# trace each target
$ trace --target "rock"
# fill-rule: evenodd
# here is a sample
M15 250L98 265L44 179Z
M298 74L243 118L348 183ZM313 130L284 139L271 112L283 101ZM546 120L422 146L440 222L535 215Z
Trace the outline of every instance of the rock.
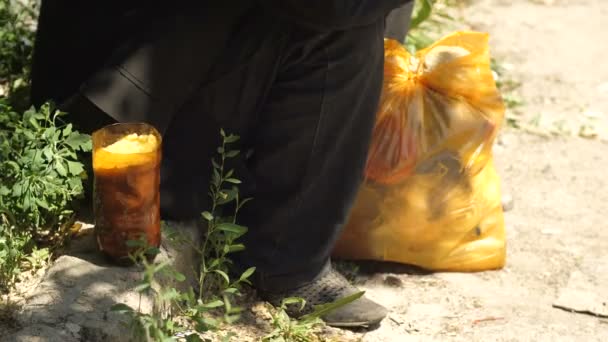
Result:
M503 211L506 212L511 211L514 207L514 200L511 194L503 194L501 200Z
M14 318L24 326L43 326L65 327L63 334L90 342L105 341L128 341L130 335L124 324L125 317L110 310L113 305L119 303L127 304L133 308L140 308L143 313L150 313L154 308L153 297L144 295L140 296L134 289L142 279L139 267L121 267L110 264L105 257L98 252L95 245L89 240L94 239L93 234L88 234L75 241L73 252L59 257L48 270L41 283L26 297L24 305ZM174 224L172 228L180 238L175 240L169 240L164 233L160 254L156 257L156 262L167 261L187 277L185 282L175 284L173 279L159 279L160 285L175 287L184 290L196 282L194 267L197 263L197 252L182 241L184 237L199 242L201 229L193 224ZM60 341L71 341L63 337Z
M46 325L36 324L28 326L17 332L11 335L0 338L0 342L75 342L79 341L64 331Z
M393 275L387 275L384 280L384 284L390 287L402 287L403 285L403 281L399 278Z

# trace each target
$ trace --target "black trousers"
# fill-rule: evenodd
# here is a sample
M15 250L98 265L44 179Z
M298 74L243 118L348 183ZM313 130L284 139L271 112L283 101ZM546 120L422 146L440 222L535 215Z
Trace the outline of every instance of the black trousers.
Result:
M241 136L240 150L253 150L251 157L238 159L234 166L238 177L243 180L242 194L255 199L245 206L237 221L251 228L244 241L247 249L236 258L240 266L256 266L255 286L264 291L283 291L311 281L328 262L333 245L346 219L361 181L383 77L383 45L384 21L343 31L316 32L279 21L255 6L237 10L219 7L198 13L194 10L181 13L174 19L156 23L130 38L113 53L111 60L85 81L76 95L65 104L76 124L90 130L113 121L145 121L154 124L164 133L161 202L163 219L184 220L200 217L200 212L209 208L208 187L211 171L210 160L217 151L220 128Z

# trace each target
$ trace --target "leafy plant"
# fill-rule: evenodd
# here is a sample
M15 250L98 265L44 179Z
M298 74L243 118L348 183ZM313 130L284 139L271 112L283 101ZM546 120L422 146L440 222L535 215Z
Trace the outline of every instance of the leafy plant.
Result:
M32 58L35 29L39 2L32 0L0 0L0 96L6 96L11 98L12 104L18 104L27 108L26 100L29 87L29 82L30 66Z
M27 247L31 245L29 234L16 230L14 225L10 224L9 213L0 208L0 293L8 291L14 284L20 273L20 264L26 254Z
M241 296L241 285L250 283L248 279L255 272L255 268L249 268L235 280L229 276L232 263L228 254L243 250L246 246L236 241L247 232L247 228L236 224L238 212L250 199L240 199L238 185L240 181L235 177L233 169L226 171L227 160L238 156L239 151L230 149L230 145L238 141L238 136L228 135L221 129L222 144L218 149L219 161L213 160L213 176L211 181L209 194L213 203L210 211L202 212L202 217L208 228L200 246L191 241L181 241L189 244L199 253L201 263L197 266L198 276L198 285L196 289L192 288L185 292L181 292L174 287L157 285L159 277L178 282L184 281L185 277L166 262L158 264L151 263L143 256L158 251L146 248L137 242L130 242L139 249L139 253L131 258L143 267L142 281L136 289L141 293L152 297L156 308L153 313L143 313L123 304L115 305L114 310L128 315L136 339L142 341L173 341L175 334L189 329L195 332L187 336L187 341L202 341L198 334L217 330L223 322L230 324L238 320L243 309L234 305L234 298ZM222 207L232 203L233 212L227 218L221 215ZM232 336L228 334L222 339L228 341Z
M43 268L49 261L51 257L51 252L49 248L38 248L35 245L29 255L24 258L28 262L27 268L34 272L39 269Z
M0 98L0 287L6 290L14 281L21 263L37 242L54 246L61 244L67 236L74 214L75 200L83 195L83 186L82 181L86 176L83 165L78 159L77 152L91 151L91 144L89 136L73 131L72 126L64 123L61 118L66 114L52 108L48 103L38 111L32 108L20 116ZM29 257L30 264L38 266L43 248Z
M10 212L16 226L32 233L35 238L49 237L70 220L74 212L72 207L75 199L83 195L83 186L82 181L86 176L83 164L78 160L77 151L87 152L91 150L90 136L73 131L71 124L65 124L60 118L66 114L53 109L51 105L47 104L38 111L31 109L25 112L20 119L15 120L15 116L6 106L3 111L9 119L0 121L0 136L4 137L0 144L0 195L6 210Z
M432 44L445 26L452 24L456 21L448 12L448 8L454 6L457 2L454 0L416 0L415 3L408 33L405 44L408 50L413 53Z
M199 300L206 300L213 299L217 294L221 294L227 315L225 319L230 321L237 317L240 309L232 308L230 304L230 298L240 294L239 289L242 283L250 284L248 279L255 271L254 267L249 268L236 280L230 278L229 274L232 262L229 258L229 254L244 250L246 246L236 241L247 232L247 228L236 223L238 212L251 198L241 199L237 185L242 182L234 177L234 170L226 171L227 159L234 158L239 155L239 150L228 150L229 145L238 141L240 137L233 135L228 135L221 129L222 145L218 149L219 161L212 159L213 171L209 194L212 200L212 206L211 211L202 212L202 216L208 227L201 247L199 251L201 258L199 273L199 287L198 292ZM218 217L219 207L234 202L234 213L228 217Z
M141 283L134 289L140 293L140 305L136 310L125 304L117 304L112 307L112 311L124 314L129 318L129 324L133 334L133 341L154 341L163 342L176 341L173 337L176 333L186 330L183 325L176 323L180 301L185 296L172 287L157 289L157 278L166 277L178 282L185 281L185 276L174 269L167 261L158 264L148 261L160 252L157 248L147 246L145 240L141 239L137 241L127 241L128 247L135 248L135 252L131 253L129 257L135 263L142 266L143 270ZM143 313L141 309L141 301L143 294L153 298L153 313Z
M275 312L272 315L272 325L274 330L262 339L263 342L310 342L319 341L319 337L316 333L317 329L324 326L321 317L336 309L348 304L362 297L365 292L359 292L333 302L315 307L313 312L298 319L290 318L286 311L289 306L294 305L298 305L300 311L305 308L306 301L301 298L284 298L279 308L269 308Z

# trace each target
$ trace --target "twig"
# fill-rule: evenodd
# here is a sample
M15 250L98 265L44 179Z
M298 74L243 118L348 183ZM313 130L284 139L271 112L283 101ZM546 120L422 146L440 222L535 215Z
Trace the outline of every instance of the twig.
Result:
M475 325L483 322L496 321L503 320L506 318L502 317L485 317L487 318L478 319L473 321L473 325Z
M404 323L399 321L398 321L394 318L393 317L389 317L391 321L392 321L398 325L400 326Z

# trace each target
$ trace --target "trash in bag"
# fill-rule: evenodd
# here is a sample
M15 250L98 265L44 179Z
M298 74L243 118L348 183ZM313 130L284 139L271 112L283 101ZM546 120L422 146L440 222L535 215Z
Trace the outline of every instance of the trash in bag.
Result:
M410 264L433 270L474 271L501 268L505 262L505 233L500 191L500 182L492 161L492 146L504 116L504 105L491 72L487 33L459 32L448 36L412 57L399 42L386 39L385 47L384 87L365 172L366 180L360 190L349 220L334 250L334 257L389 261Z

